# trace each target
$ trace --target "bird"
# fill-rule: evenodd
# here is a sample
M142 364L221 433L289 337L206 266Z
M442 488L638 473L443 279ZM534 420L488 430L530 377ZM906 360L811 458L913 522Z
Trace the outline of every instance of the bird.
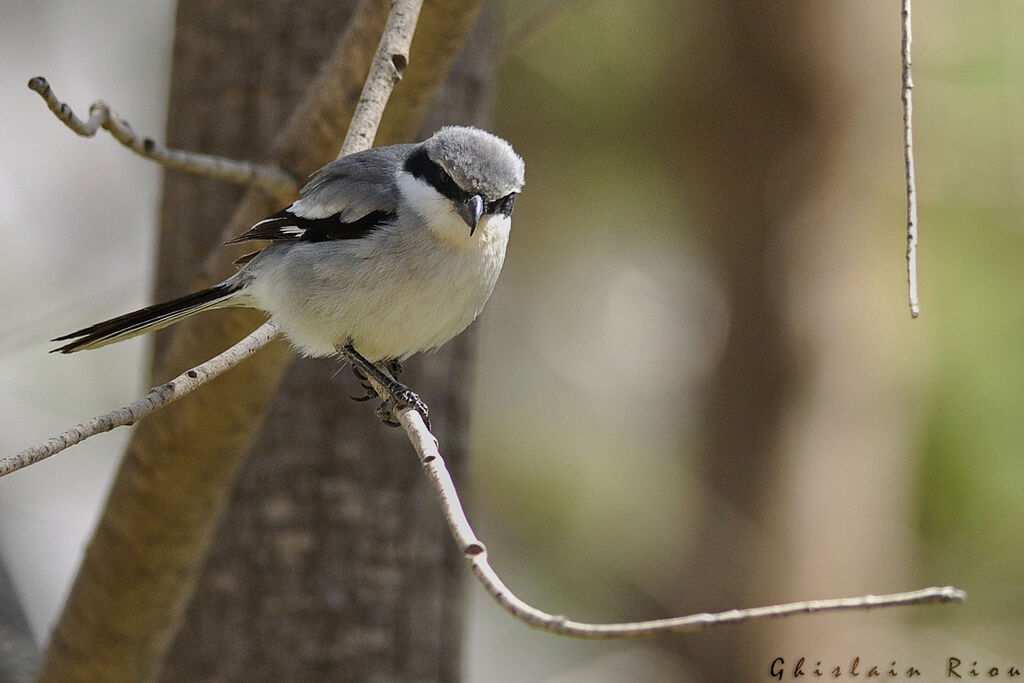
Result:
M268 240L264 248L237 259L238 270L217 285L105 320L51 340L65 343L51 352L69 353L100 347L174 324L201 311L231 307L249 307L265 311L298 353L310 357L339 356L347 360L369 393L368 376L383 385L391 397L377 413L387 424L397 425L389 408L407 406L418 410L429 426L428 409L419 397L396 379L403 360L417 353L436 349L461 332L479 315L495 286L505 258L515 200L525 184L525 162L505 139L471 126L445 126L421 142L378 147L338 158L313 174L295 202L255 223L250 229L225 244Z

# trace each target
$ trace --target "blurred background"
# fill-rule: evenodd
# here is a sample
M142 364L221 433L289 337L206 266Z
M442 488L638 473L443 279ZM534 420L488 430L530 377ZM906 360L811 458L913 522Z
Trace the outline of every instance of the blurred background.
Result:
M911 321L906 306L898 3L692 3L535 0L504 7L495 129L527 160L528 176L502 278L480 322L471 440L469 514L505 582L538 607L585 621L619 621L950 583L968 591L967 604L813 616L624 643L578 642L534 632L504 614L472 584L464 650L466 681L764 680L775 657L848 667L850 662L943 674L948 656L990 667L1024 666L1024 353L1022 181L1024 78L1024 4L1008 0L969 4L936 0L914 6L915 135L921 223L921 319ZM0 235L0 408L4 454L135 398L145 386L146 345L138 341L75 357L50 357L48 338L149 301L160 171L103 136L81 140L59 124L24 83L40 74L83 116L94 99L105 99L143 134L162 136L174 11L171 1L145 3L1 0ZM94 524L128 432L122 429L0 480L0 551L37 639L45 641Z

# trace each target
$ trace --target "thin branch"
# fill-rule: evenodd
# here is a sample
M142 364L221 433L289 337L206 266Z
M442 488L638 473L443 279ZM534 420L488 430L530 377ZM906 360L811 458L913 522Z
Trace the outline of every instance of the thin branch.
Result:
M275 166L235 160L216 156L168 148L147 137L140 137L127 122L102 101L98 101L91 105L87 122L79 119L69 105L59 101L45 77L34 77L28 83L28 87L40 95L57 118L78 135L91 138L101 128L106 129L119 142L137 154L174 170L212 177L238 184L259 187L279 197L293 196L297 192L299 184L292 176Z
M193 391L250 356L271 341L279 333L276 322L269 320L236 344L213 358L181 374L167 383L154 387L143 397L109 413L93 418L46 440L0 460L0 477L47 458L94 435L110 431L117 427L131 425L145 416Z
M901 98L903 105L904 152L906 176L907 214L907 246L906 251L909 305L912 318L917 318L919 314L917 266L918 219L917 214L916 184L914 166L912 124L912 95L913 83L911 71L911 0L901 0L902 30L901 52L902 56L902 93Z
M794 614L933 603L964 602L967 593L952 586L932 587L901 593L805 601L759 607L636 622L614 623L591 623L577 621L537 609L512 592L489 563L485 545L475 534L467 517L453 480L439 451L438 441L428 429L418 411L408 407L398 407L394 411L439 497L448 526L464 558L487 592L509 613L532 627L556 634L585 639L625 639L665 633L694 631L722 625ZM380 396L386 400L390 397L384 388L370 376L369 380Z
M409 50L423 0L394 0L383 35L343 144L339 153L339 158L370 147L373 142L387 103L394 88L401 80L409 59Z

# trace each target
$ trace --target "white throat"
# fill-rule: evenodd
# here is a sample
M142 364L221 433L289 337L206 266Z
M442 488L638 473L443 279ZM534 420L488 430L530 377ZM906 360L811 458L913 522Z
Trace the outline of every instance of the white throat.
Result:
M406 205L417 213L437 236L457 243L464 242L471 239L469 226L465 222L455 211L451 201L434 189L430 184L402 170L397 176L397 186Z

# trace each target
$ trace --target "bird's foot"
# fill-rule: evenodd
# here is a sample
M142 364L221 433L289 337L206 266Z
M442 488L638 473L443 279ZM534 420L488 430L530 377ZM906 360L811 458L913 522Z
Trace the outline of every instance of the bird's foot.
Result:
M379 366L370 362L357 352L352 345L348 344L337 348L350 361L354 373L365 392L364 396L354 396L352 400L363 401L379 397L378 393L370 382L371 378L383 387L389 398L380 404L376 412L377 416L384 424L394 427L401 426L395 415L395 409L408 408L416 410L422 417L426 426L430 430L429 409L419 396L395 378L403 371L402 363L397 360L386 361Z

